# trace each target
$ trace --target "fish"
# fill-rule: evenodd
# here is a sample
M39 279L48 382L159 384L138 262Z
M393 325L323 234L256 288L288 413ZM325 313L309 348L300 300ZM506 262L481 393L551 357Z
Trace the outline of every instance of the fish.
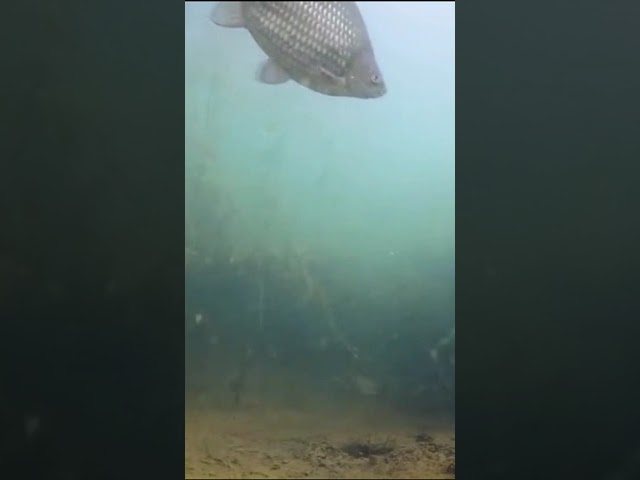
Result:
M347 1L225 1L217 4L209 15L214 24L222 27L247 29L267 58L260 66L257 73L257 80L262 83L276 85L292 80L314 91L325 95L369 99L383 97L388 91L381 71L378 65L364 20L356 3Z

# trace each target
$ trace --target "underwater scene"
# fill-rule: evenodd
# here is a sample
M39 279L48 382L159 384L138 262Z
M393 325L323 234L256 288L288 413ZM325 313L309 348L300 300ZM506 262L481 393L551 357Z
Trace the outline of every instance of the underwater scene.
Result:
M455 6L454 2L185 2L185 478L455 478Z

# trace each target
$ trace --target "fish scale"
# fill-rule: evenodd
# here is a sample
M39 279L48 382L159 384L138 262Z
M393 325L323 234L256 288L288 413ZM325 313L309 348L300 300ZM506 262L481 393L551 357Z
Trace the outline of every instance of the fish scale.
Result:
M269 60L261 67L258 78L267 83L282 83L290 78L318 92L330 95L374 98L383 95L387 91L376 63L367 30L358 8L354 2L291 1L287 2L223 2L217 6L212 15L214 22L222 26L247 28L258 45L267 55Z
M310 16L305 18L327 17L327 23L312 23L310 20L291 23L291 17L295 17L291 9L287 11L283 2L255 2L258 7L252 10L252 15L257 23L264 26L261 30L265 36L271 31L273 45L284 54L291 56L300 62L307 62L310 56L324 52L331 52L321 60L323 66L336 76L344 75L346 64L344 58L349 48L353 47L354 36L348 34L354 26L339 14L344 13L342 8L334 6L340 2L297 2ZM332 24L337 26L337 34L332 35L326 24ZM302 39L304 48L299 52L296 46L296 39ZM285 21L288 28L288 35L285 37L282 26ZM276 18L275 24L272 28L269 20Z

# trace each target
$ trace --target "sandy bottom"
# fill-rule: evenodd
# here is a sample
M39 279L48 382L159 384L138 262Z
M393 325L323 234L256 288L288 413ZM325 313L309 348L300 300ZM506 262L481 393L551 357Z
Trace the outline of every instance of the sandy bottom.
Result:
M455 477L455 441L453 425L443 421L404 417L375 405L358 402L349 407L344 404L339 408L326 406L311 409L254 402L238 407L224 406L208 400L206 395L198 395L193 398L187 397L185 417L185 478L411 478L434 479Z

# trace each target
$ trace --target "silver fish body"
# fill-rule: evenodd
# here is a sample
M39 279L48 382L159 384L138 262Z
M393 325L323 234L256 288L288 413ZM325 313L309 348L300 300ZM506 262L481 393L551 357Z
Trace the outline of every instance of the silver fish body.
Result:
M258 70L258 79L264 83L279 84L291 79L313 90L327 95L366 98L378 98L386 93L385 82L377 64L365 23L355 2L333 1L282 1L278 2L221 2L214 8L211 18L218 25L228 27L245 27L269 59Z

